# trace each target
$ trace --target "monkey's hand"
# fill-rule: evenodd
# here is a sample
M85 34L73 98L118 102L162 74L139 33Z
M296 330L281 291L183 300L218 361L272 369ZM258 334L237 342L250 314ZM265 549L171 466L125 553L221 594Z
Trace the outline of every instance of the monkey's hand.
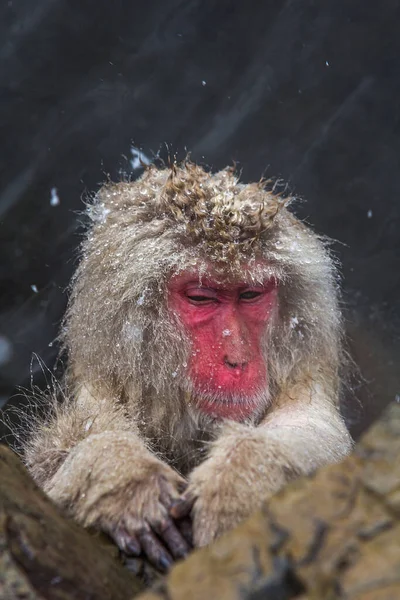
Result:
M190 545L177 524L169 515L169 509L185 488L186 482L181 476L146 449L142 441L133 433L105 432L89 436L75 447L50 481L45 491L72 516L86 527L90 526L105 532L111 536L122 551L130 555L144 554L157 569L164 571L177 559L184 557L190 549Z
M178 518L191 511L195 546L205 546L222 533L232 528L260 507L263 502L294 478L311 473L321 466L342 460L351 450L352 444L350 436L335 406L322 395L306 396L306 403L301 396L297 404L290 398L290 406L282 405L272 413L257 427L231 422L222 425L221 434L211 447L209 457L191 473L187 490L179 501L170 511L172 516Z
M263 430L235 423L230 423L224 426L223 434L213 445L208 459L198 466L190 475L188 488L179 502L174 505L170 512L174 518L181 518L190 512L193 520L193 533L194 545L198 547L207 545L224 532L233 528L261 506L264 500L269 497L287 481L289 473L285 469L285 462L276 443L270 441Z

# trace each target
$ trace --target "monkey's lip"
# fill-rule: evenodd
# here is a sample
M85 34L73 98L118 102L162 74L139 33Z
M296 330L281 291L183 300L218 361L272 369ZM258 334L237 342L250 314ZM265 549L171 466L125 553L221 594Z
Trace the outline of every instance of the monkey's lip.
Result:
M228 391L226 388L222 393L220 389L216 390L210 387L209 389L199 389L195 393L196 403L197 409L201 412L211 416L239 421L247 419L259 411L260 407L260 399L263 396L254 390L247 389L245 393L237 388L232 388Z
M225 418L240 421L247 419L260 411L264 404L263 398L267 397L266 391L268 386L266 374L261 372L258 365L249 365L244 370L239 367L234 369L223 366L208 373L201 373L200 378L194 378L194 396L198 410L203 413L220 418Z

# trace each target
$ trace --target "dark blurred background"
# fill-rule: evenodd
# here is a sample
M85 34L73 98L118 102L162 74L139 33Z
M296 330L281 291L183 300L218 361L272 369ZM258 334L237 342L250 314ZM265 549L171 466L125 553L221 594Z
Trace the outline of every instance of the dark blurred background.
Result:
M400 401L400 202L400 67L399 2L395 0L314 0L262 1L206 0L94 1L42 0L6 0L0 4L0 241L0 395L2 404L15 394L16 387L29 385L30 371L39 385L45 384L41 367L31 356L35 352L50 369L58 352L54 341L67 298L66 287L76 265L84 199L106 179L140 175L139 153L145 162L157 156L191 151L193 159L217 169L236 161L246 182L264 174L281 177L301 199L295 210L319 231L337 240L334 248L343 265L344 298L350 349L361 371L355 386L357 400L350 398L345 410L355 436L393 399Z

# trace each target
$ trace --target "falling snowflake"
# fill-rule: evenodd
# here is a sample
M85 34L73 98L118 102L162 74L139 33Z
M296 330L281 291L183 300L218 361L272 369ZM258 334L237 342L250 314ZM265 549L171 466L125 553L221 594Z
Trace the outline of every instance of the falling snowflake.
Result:
M56 187L52 187L50 193L51 194L50 201L50 205L53 207L58 206L60 203L60 199L58 195L58 191Z
M131 166L133 170L135 170L143 168L143 165L148 165L152 162L151 161L141 150L133 146L129 149L132 155L132 159L130 161Z

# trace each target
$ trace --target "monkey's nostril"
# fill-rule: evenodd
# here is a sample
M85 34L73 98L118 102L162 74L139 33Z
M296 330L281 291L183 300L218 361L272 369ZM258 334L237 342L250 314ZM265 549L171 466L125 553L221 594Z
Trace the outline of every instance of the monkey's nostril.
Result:
M225 358L224 361L225 365L233 369L238 369L238 368L243 370L246 367L247 363L248 362L244 362L234 361L227 358Z

